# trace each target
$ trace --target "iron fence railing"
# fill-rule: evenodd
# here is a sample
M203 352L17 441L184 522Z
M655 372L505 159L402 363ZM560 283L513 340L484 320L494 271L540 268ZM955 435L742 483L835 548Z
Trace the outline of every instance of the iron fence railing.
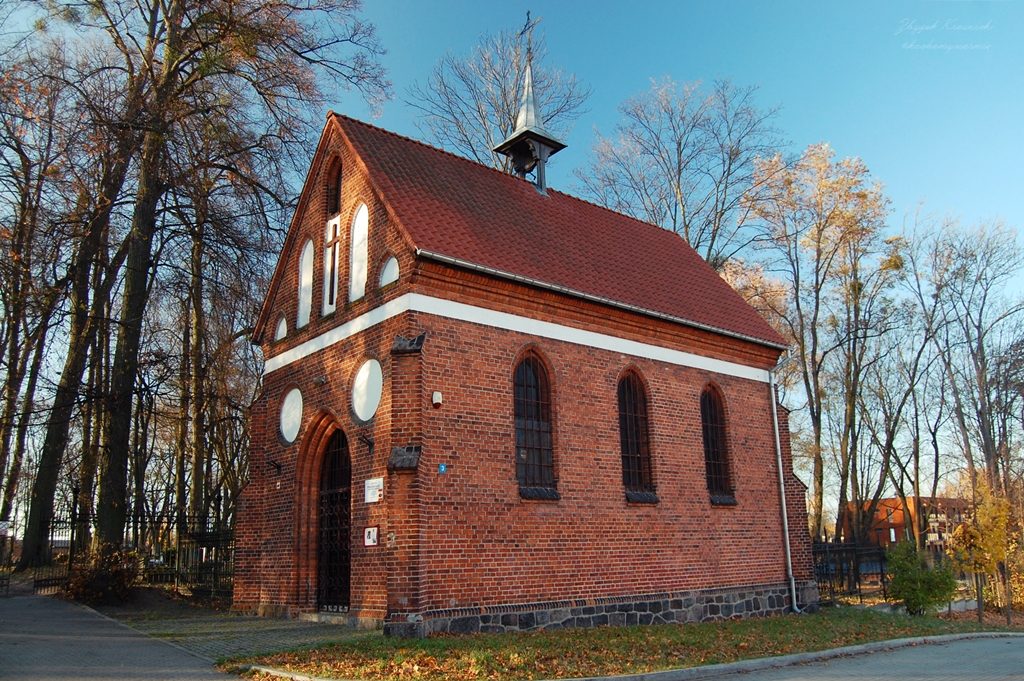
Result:
M230 599L233 593L234 551L234 528L220 519L207 517L184 517L172 530L163 535L174 540L155 552L151 551L142 573L142 582L149 584L174 584L176 588L186 589L196 596Z
M129 541L124 548L137 552L140 562L140 581L145 584L172 584L197 596L230 599L233 591L234 553L234 524L221 518L184 516L177 519L161 516L142 519L140 524L144 531L134 536L146 541ZM65 589L71 574L87 557L90 534L86 523L73 518L55 518L51 523L45 550L46 564L33 570L33 591L37 594L53 594ZM0 595L7 591L7 581L0 573Z
M50 525L47 541L44 548L47 564L34 570L33 575L33 593L38 594L53 594L63 590L67 584L72 567L76 559L75 551L79 524L74 513L71 518L52 518Z
M886 598L888 585L886 553L884 548L873 546L859 546L853 543L829 542L814 542L812 556L813 554L814 571L819 593L819 597L822 603L833 603L843 598L856 598L862 602L865 596L877 595Z

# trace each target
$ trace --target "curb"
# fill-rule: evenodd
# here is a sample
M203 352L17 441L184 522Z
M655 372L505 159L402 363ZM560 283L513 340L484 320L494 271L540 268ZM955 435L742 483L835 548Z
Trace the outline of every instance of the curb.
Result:
M802 653L719 664L626 675L564 679L560 681L691 681L734 674L772 669L850 656L861 655L919 645L937 645L962 640L989 638L1024 638L1024 633L1004 632L979 632L975 633L953 634L898 639L868 643L814 652ZM315 677L259 665L241 665L235 668L241 671L256 671L294 681L350 681L354 680Z

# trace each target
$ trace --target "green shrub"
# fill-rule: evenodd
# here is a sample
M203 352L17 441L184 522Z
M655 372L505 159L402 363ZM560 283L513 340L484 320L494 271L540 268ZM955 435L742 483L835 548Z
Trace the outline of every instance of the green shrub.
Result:
M890 547L887 553L888 567L890 583L888 595L891 600L904 602L908 613L914 615L922 615L936 606L951 600L956 590L956 578L944 564L929 569L913 543L903 542Z

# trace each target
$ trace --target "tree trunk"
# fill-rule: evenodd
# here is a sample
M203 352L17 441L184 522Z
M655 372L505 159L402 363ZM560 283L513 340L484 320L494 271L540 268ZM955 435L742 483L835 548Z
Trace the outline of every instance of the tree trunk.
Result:
M186 530L185 518L187 509L186 504L186 462L189 438L189 421L191 398L190 366L191 358L191 333L182 333L182 342L178 381L180 388L180 394L175 452L175 524L179 535ZM183 304L183 323L188 324L191 312L190 295Z
M100 248L100 235L104 232L110 209L109 204L89 225L74 264L70 303L71 324L64 367L56 389L46 428L25 534L21 558L18 565L19 570L44 564L47 559L45 548L53 513L54 496L74 410L77 404L88 352L95 329L89 314L90 280L93 262Z
M205 329L203 272L204 248L202 224L205 218L200 213L197 217L196 233L193 237L190 282L190 295L192 303L192 323L188 333L192 335L191 346L191 367L192 401L191 405L192 427L192 439L191 448L192 456L190 514L196 523L203 523L207 502L206 488L207 458L207 448L204 416L206 408L204 396L204 385L205 377L203 357Z
M22 402L23 406L14 440L14 447L10 470L4 489L2 505L0 505L0 520L9 520L14 498L17 492L23 461L29 424L31 419L33 402L44 353L46 332L44 331L34 351L32 362L28 375L28 381Z
M127 470L132 422L134 390L137 376L140 339L150 286L152 248L159 202L164 190L160 175L160 166L163 155L163 138L156 132L149 132L146 136L140 161L138 193L133 212L132 228L127 238L129 242L121 313L111 373L110 393L107 398L107 419L101 452L100 485L96 517L97 542L101 551L119 550L123 542L126 518Z

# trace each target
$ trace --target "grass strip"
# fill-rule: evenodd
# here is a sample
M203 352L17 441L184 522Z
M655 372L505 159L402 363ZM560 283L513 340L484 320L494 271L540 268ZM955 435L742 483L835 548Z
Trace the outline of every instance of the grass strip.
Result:
M946 621L936 617L913 617L846 608L809 615L737 620L700 624L635 627L607 627L512 634L433 637L423 640L374 637L317 648L237 660L222 666L228 670L237 664L252 663L323 678L379 680L387 679L448 680L463 681L489 679L553 679L638 673L814 651L889 639L968 632L1006 630L969 622Z

